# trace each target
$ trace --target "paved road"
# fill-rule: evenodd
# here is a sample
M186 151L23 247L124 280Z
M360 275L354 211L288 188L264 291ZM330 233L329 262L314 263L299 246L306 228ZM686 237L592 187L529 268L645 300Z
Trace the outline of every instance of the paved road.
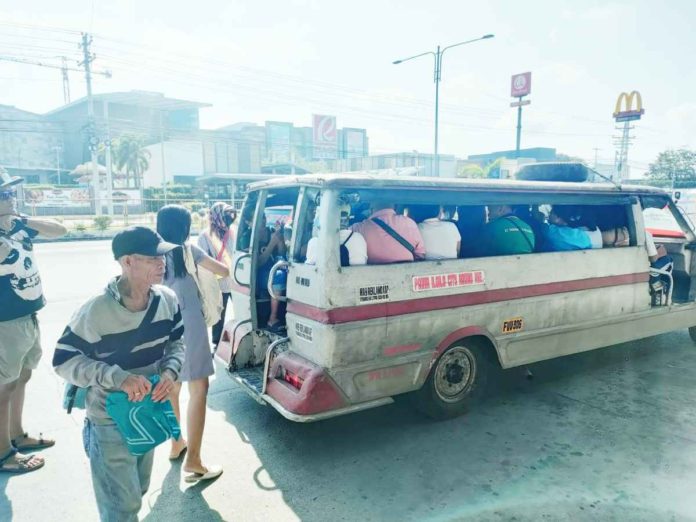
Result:
M260 407L219 372L212 385L203 456L209 461L225 464L225 474L214 484L187 486L181 481L180 468L167 462L165 448L158 450L150 493L146 494L142 515L147 521L300 520L696 520L696 504L693 492L696 481L696 352L685 330L534 366L535 379L527 381L516 371L507 375L498 395L466 416L445 422L433 422L416 415L405 402L308 426L288 422L269 408ZM117 270L106 242L43 244L36 247L49 305L40 315L46 354L28 389L26 428L58 438L58 446L45 452L48 464L39 472L14 478L0 477L0 520L35 521L96 520L96 511L89 476L88 463L81 448L81 414L66 415L59 407L62 384L49 368L52 347L73 310L89 296L98 291Z

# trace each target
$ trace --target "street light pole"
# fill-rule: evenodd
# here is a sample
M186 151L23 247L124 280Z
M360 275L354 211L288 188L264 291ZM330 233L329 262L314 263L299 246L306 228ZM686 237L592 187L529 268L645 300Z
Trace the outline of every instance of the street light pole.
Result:
M434 59L435 104L435 137L434 144L435 176L439 176L439 98L439 85L441 80L442 58L445 51L451 48L467 44L476 42L481 40L493 38L494 34L487 34L481 37L453 44L442 48L438 45L437 50L423 53L391 62L395 65L427 55L433 55Z

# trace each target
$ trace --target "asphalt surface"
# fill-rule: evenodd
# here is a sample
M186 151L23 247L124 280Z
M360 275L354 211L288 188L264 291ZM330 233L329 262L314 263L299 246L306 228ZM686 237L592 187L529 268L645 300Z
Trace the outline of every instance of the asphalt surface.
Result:
M148 521L285 520L481 520L485 521L530 520L696 520L694 489L696 485L696 351L686 331L681 331L531 366L535 378L526 380L524 370L506 372L496 395L463 417L435 423L412 411L407 401L341 418L305 425L288 422L272 409L258 405L220 371L212 383L204 445L204 460L224 465L225 474L213 483L191 486L183 483L180 466L167 461L168 447L158 447L150 491L145 495L141 517ZM0 520L35 521L97 520L88 464L81 445L82 413L65 414L60 407L63 384L50 367L53 345L78 304L101 289L118 268L110 257L108 242L38 244L37 255L49 304L40 314L45 355L28 388L25 428L58 439L56 447L44 451L46 466L38 472L16 477L0 476Z

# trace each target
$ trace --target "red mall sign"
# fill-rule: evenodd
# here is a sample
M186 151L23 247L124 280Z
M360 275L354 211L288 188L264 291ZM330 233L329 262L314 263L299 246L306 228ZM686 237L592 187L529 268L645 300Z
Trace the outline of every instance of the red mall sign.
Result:
M525 96L530 94L531 90L531 72L525 72L527 73L516 74L511 77L511 97L520 97Z

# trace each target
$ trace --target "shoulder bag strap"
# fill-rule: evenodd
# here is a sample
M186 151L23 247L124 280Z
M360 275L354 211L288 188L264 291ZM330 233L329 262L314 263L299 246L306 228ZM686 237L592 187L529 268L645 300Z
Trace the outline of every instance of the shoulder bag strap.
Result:
M531 242L527 235L521 228L514 220L507 216L505 216L504 219L513 224L518 230L524 238L530 248L533 253L535 251L534 246Z
M341 243L341 246L346 246L347 242L349 241L352 236L354 232L352 230L351 232L345 241Z
M379 218L371 218L372 221L379 226L394 239L398 242L411 253L414 257L415 247L408 241L399 234L391 227Z
M230 229L228 228L223 237L220 249L216 256L216 261L221 262L226 252L227 247L227 243L229 239L230 233Z

